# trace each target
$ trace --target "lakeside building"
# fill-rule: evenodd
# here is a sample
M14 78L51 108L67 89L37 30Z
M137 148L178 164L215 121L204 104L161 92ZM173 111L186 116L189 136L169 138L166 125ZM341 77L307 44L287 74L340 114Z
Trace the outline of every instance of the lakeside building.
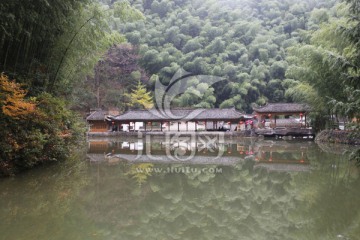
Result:
M126 132L167 132L165 131L178 132L211 131L227 131L234 132L255 129L255 133L259 135L270 136L285 136L290 135L297 136L302 136L313 135L312 129L310 128L307 116L311 110L309 106L305 104L293 103L270 103L261 107L254 107L252 115L239 112L235 108L221 109L216 108L212 109L171 109L165 113L155 109L145 110L130 110L120 115L115 112L111 111L96 110L87 117L87 121L89 125L89 133Z
M109 116L115 116L119 114L119 111L115 110L92 109L86 119L88 126L88 132L97 133L102 133L107 132L112 130L110 125L109 122Z
M311 110L309 106L305 104L295 103L270 103L264 106L256 108L253 108L254 112L253 111L254 116L258 119L259 123L258 128L272 128L283 127L300 128L304 128L309 127L307 116Z
M227 109L219 109L171 109L168 115L163 114L155 110L154 111L148 110L130 110L121 115L111 117L111 122L113 131L123 131L127 132L136 131L213 131L236 131L239 127L239 122L254 118L253 116L238 112L235 108Z

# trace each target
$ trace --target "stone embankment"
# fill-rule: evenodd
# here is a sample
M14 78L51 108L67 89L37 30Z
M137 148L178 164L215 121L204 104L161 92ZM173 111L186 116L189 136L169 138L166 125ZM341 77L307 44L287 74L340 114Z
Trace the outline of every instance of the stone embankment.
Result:
M323 142L338 143L348 144L355 145L360 145L360 132L358 131L354 131L334 130L323 130L316 136L315 141Z

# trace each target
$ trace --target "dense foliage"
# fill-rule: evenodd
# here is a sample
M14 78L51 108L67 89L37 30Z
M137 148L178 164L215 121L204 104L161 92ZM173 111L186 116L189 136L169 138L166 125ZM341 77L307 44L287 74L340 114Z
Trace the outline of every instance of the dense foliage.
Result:
M91 74L95 65L99 59L113 43L125 41L123 37L115 31L111 30L110 25L116 15L120 21L125 21L125 13L119 11L130 5L118 4L111 8L105 7L91 0L42 1L38 0L27 4L20 1L7 1L1 3L0 16L2 20L0 30L1 39L0 44L0 71L4 71L10 76L28 85L32 94L47 91L57 95L63 95L70 96L74 87L84 80L85 76ZM129 13L139 13L132 18L137 19L141 17L139 12L129 9Z
M78 120L74 114L66 109L64 101L53 97L47 93L43 93L30 99L24 98L27 92L17 83L8 79L5 75L1 75L0 80L0 120L2 129L0 132L1 143L0 141L0 175L13 175L18 169L28 168L41 163L63 159L67 158L70 151L70 146L79 138L81 131L81 127Z
M339 115L359 120L360 106L359 74L360 60L360 34L359 5L356 0L306 0L302 1L288 0L129 0L79 0L47 1L37 0L25 2L18 0L5 0L0 2L0 72L7 74L1 76L1 110L0 124L4 129L0 146L2 164L29 166L56 157L46 157L49 153L44 151L49 133L53 137L51 145L67 149L63 132L74 127L73 114L66 109L70 108L83 111L93 107L117 107L124 111L129 105L129 91L141 85L141 91L150 96L140 82L146 83L148 90L154 90L156 80L167 85L180 68L194 75L208 75L224 77L224 81L212 85L203 83L194 88L194 78L189 78L187 90L172 102L173 106L188 107L233 107L250 113L253 104L262 105L267 102L304 101L312 104L317 119L313 122L321 129L329 118ZM27 144L35 141L34 151ZM199 97L195 92L207 93ZM125 41L124 34L129 44L119 44ZM20 146L16 141L24 141ZM64 149L64 157L69 151ZM355 124L353 128L360 128Z
M286 78L285 73L289 65L286 56L286 49L302 41L300 34L301 30L317 29L322 22L327 21L333 10L329 11L336 1L295 1L291 0L253 1L242 0L230 1L193 1L187 0L177 1L159 0L150 1L132 0L133 6L144 12L147 20L125 24L119 30L125 34L129 42L139 47L139 52L141 56L140 63L146 70L149 75L156 75L164 84L168 83L175 73L181 67L193 74L204 74L224 77L227 81L215 85L211 95L215 97L215 101L211 98L198 99L194 94L186 94L173 104L183 106L234 107L240 110L250 111L253 103L262 105L268 102L292 101L285 96L285 91L293 81ZM188 88L189 93L194 89Z
M81 87L76 89L75 95L77 98L76 104L73 108L80 110L86 110L95 107L102 108L115 107L121 110L125 110L128 105L128 99L126 95L140 81L147 82L149 79L144 69L139 66L138 61L140 57L137 53L137 49L129 44L122 44L118 45L112 46L99 62L95 66L93 76L87 76Z
M197 89L193 88L190 81L186 92L173 101L173 106L224 107L233 107L250 113L254 104L262 105L268 102L308 102L314 110L313 123L317 129L332 127L331 119L336 120L337 116L348 117L348 121L359 116L360 102L358 74L359 58L359 40L357 33L359 31L358 6L355 1L325 1L311 0L298 2L290 0L254 1L241 0L233 1L202 1L132 0L132 5L144 13L146 19L112 27L126 35L129 42L138 49L139 57L138 62L149 77L148 86L154 90L154 81L158 79L166 85L181 67L194 75L203 74L225 77L226 81L208 87L207 95L201 98L194 94ZM101 1L110 7L113 1ZM141 80L147 81L148 77Z
M313 106L316 115L325 117L324 120L328 119L332 116L337 116L348 117L350 120L354 118L359 118L360 111L359 92L359 81L353 79L356 79L359 65L356 62L356 56L358 51L355 42L349 38L348 31L354 32L353 24L347 16L348 12L348 6L342 4L338 6L329 19L321 25L319 29L303 32L303 42L289 49L288 61L291 63L286 74L289 78L296 80L286 93L290 97L298 101L304 101L309 103ZM320 122L323 129L325 124Z
M76 115L69 110L69 100L77 100L72 98L74 89L79 89L84 81L85 77L93 73L93 68L100 58L113 44L123 42L124 38L117 32L111 30L111 23L116 22L122 22L141 18L140 12L134 9L126 2L118 3L109 8L91 0L68 0L58 1L50 0L46 1L38 0L24 2L19 0L5 0L0 2L0 71L1 75L0 88L0 123L1 127L0 158L0 175L12 175L16 170L33 166L42 163L66 158L70 150L70 143L74 141L80 132Z

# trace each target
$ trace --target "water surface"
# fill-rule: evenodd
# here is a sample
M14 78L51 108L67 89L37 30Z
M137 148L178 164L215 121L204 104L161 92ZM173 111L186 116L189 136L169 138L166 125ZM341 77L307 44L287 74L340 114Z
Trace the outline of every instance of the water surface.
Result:
M87 152L74 154L74 160L67 163L30 171L13 178L0 180L0 239L8 240L89 239L257 239L360 239L360 190L359 169L348 161L342 145L318 145L310 141L281 141L246 139L221 141L204 138L190 139L175 142L171 139L149 139L118 140L106 141L100 139L89 141Z

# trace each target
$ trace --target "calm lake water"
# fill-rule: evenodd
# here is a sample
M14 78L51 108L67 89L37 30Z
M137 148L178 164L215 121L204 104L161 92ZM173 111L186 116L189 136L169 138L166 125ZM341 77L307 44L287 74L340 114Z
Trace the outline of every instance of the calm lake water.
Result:
M315 239L360 239L360 186L359 169L347 160L344 145L318 145L311 141L258 140L252 139L226 140L221 138L188 136L180 138L154 139L156 138L106 141L102 139L90 140L86 151L74 154L73 161L33 170L9 179L0 179L0 240L29 240L146 239L162 240L173 239L256 239Z

